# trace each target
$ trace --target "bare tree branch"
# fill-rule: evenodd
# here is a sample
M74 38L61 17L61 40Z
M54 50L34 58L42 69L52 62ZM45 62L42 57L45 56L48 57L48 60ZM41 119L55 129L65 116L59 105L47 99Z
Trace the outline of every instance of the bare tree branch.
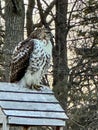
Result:
M56 0L53 0L50 4L49 6L48 3L44 0L42 1L47 5L47 9L45 10L45 14L46 18L48 13L49 14L50 11L51 15L55 21L55 18L53 12L51 11L54 6L56 2Z
M39 10L40 18L42 23L46 28L47 25L45 15L43 12L43 11L40 0L37 0L37 5Z
M67 25L68 29L68 32L70 28L75 26L71 26L70 23L72 14L76 4L78 0L76 0L74 3L70 12L67 24L68 26Z

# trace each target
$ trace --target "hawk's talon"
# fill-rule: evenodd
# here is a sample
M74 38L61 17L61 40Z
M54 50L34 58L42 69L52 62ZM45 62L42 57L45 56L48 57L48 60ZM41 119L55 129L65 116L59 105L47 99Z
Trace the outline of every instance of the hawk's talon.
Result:
M37 90L41 90L41 87L43 86L37 85L33 85L33 88Z

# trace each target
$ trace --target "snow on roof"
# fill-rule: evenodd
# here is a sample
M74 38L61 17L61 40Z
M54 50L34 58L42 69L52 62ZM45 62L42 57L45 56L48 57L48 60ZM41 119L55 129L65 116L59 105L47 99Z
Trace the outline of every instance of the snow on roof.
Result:
M35 90L31 90L27 88L20 88L18 85L9 83L0 83L0 103L1 109L4 114L7 118L7 120L8 124L19 125L28 125L37 126L35 125L43 126L41 125L50 126L65 126L65 122L68 118L65 113L61 106L60 105L58 101L55 97L52 91L47 87L43 87L43 89L39 91Z

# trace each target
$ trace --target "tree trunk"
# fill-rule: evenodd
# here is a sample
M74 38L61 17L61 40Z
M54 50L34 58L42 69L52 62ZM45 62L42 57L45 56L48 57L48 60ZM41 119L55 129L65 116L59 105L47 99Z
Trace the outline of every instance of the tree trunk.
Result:
M66 0L57 0L56 3L56 19L55 24L56 40L55 39L56 43L56 44L53 50L53 64L54 62L53 71L53 90L57 99L59 100L61 105L66 112L67 104L67 92L68 94L67 85L68 74L67 57L67 43L66 41L68 29L67 31L67 9L68 1ZM67 127L63 128L66 129L66 128Z
M6 4L5 9L5 37L4 52L4 58L5 62L4 67L5 71L4 76L5 74L5 79L3 80L7 81L9 80L8 76L9 78L10 67L11 55L14 48L16 44L20 42L22 39L23 41L24 35L24 13L25 13L24 9L24 5L23 0L9 0L9 3L8 0L5 0Z
M33 23L32 19L33 11L35 4L35 0L28 0L28 6L26 16L26 23L27 33L28 37L33 30L34 30L33 27Z
M57 98L60 102L62 106L64 109L65 111L66 109L67 93L67 80L68 74L67 57L67 46L66 44L67 30L66 26L67 28L66 20L67 22L67 0L61 0L63 1L57 0L56 3L56 17L55 26L56 30L55 28L56 36L56 44L53 50L53 64L54 62L53 70L54 74L53 72L53 89Z

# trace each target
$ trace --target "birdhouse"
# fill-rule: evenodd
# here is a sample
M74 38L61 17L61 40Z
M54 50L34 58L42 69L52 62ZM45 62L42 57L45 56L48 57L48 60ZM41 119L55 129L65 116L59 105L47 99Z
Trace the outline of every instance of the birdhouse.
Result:
M28 126L55 126L59 129L58 130L65 126L66 120L68 118L65 113L65 112L60 105L58 101L55 97L53 93L49 88L45 87L43 87L43 89L39 91L35 90L31 90L27 88L22 88L15 84L7 83L0 83L0 123L2 126L2 130L9 130L9 128L11 125Z

